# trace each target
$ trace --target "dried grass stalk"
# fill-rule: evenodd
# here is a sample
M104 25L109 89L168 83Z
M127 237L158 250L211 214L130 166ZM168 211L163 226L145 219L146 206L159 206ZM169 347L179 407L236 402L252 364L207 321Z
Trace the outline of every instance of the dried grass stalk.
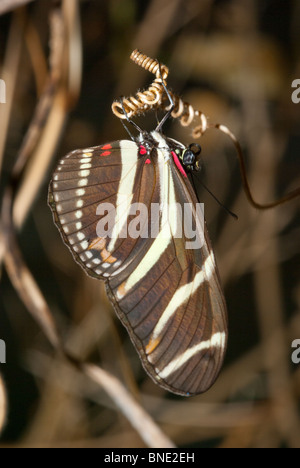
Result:
M0 435L3 430L5 426L7 415L8 409L8 405L5 387L3 379L0 373Z
M14 10L29 3L34 0L0 0L0 15L1 15Z

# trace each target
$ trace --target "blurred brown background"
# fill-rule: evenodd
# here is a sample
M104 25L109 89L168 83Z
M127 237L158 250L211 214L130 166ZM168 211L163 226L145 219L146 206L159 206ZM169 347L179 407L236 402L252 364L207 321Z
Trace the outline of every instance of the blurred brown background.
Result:
M58 159L73 149L95 145L127 137L122 125L111 113L111 102L121 95L129 95L148 85L152 77L129 61L130 52L136 47L170 67L169 86L210 117L210 121L227 125L238 137L244 149L250 183L255 199L262 203L272 201L300 185L300 105L291 103L292 81L300 76L300 2L288 0L99 0L68 0L62 4L69 41L65 46L72 68L61 71L60 81L66 84L51 103L51 121L40 128L42 142L29 157L14 206L14 220L22 253L49 306L68 349L85 359L98 364L119 378L168 437L179 447L300 447L300 367L291 362L292 340L300 339L299 220L299 202L295 201L267 212L258 212L249 205L243 192L234 148L224 135L212 130L201 140L204 166L202 179L222 202L240 216L236 223L203 189L199 189L218 263L228 305L230 337L225 367L215 386L206 394L186 400L165 393L147 377L126 333L114 315L101 283L88 278L73 260L55 228L47 201L47 187ZM3 261L5 251L2 233L0 239L1 282L0 309L0 336L7 344L7 365L1 365L0 396L0 427L5 419L0 446L145 447L145 441L116 407L107 393L78 374L61 367L39 326L31 317L8 277ZM7 105L0 104L0 198L4 193L20 148L46 81L49 55L49 17L54 1L37 0L14 12L4 12L0 18L0 77L7 82ZM167 135L191 144L191 130L181 128L178 122L169 121L165 128ZM156 116L148 115L137 122L145 129L152 131ZM80 34L82 38L83 64L80 58ZM7 400L2 394L5 385ZM6 2L0 2L0 11Z

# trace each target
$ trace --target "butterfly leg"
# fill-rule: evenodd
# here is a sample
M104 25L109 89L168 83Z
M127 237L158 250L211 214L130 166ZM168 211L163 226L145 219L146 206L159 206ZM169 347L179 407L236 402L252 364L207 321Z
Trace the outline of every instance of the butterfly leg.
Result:
M125 117L128 123L132 125L139 133L143 133L143 131L133 120L128 117L128 114L125 108L123 101L124 100L122 96L119 101L123 111ZM132 141L136 141L136 139L132 134L128 128L125 124L121 118L121 121L125 129L129 135Z
M175 107L175 103L165 83L163 78L161 69L161 65L159 64L160 77L161 79L162 85L167 96L169 100L170 106L170 108L162 119L161 121L156 128L156 131L159 132L161 131L163 126L168 119L170 118L173 111Z

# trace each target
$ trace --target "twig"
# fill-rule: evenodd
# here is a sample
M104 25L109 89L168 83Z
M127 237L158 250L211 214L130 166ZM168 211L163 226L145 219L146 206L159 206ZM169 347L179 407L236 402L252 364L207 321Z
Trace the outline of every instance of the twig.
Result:
M1 375L0 373L0 435L5 424L7 415L7 399L5 387L3 379Z
M54 16L52 20L52 27L55 29L52 34L51 45L52 54L50 58L50 68L52 77L50 81L55 84L59 81L62 74L64 75L66 81L65 86L61 87L52 99L51 108L48 115L47 122L43 130L37 148L32 156L16 198L14 209L14 221L17 227L21 227L48 171L49 166L52 160L58 142L64 129L68 112L76 103L81 89L82 71L82 61L81 30L79 18L79 8L77 2L63 2L63 8L66 32L63 30L61 21ZM62 70L62 64L60 58L67 55L68 70ZM41 128L40 123L38 117L34 125L38 132ZM67 34L68 40L64 40Z
M9 225L9 221L2 217L4 226L4 238L10 237L9 246L6 241L6 248L7 252L5 256L5 266L11 280L15 288L25 305L42 328L54 348L60 348L60 342L54 321L50 310L34 279L31 274L24 261L16 239L13 227ZM9 199L6 191L6 200L9 204Z
M60 82L62 71L62 66L64 42L64 32L63 19L59 10L54 10L52 14L50 23L52 32L51 39L51 43L50 68L49 77L42 95L39 101L34 115L31 124L25 137L12 173L13 180L18 182L22 175L23 170L38 142L40 137L40 131L45 124L49 115L53 102L54 96Z
M58 10L54 10L52 17L52 35L59 35L61 41L55 41L55 47L52 48L51 63L52 67L49 76L44 92L38 104L31 124L22 145L12 172L11 181L4 193L2 205L2 225L5 248L6 253L5 258L5 264L11 280L15 288L26 305L36 319L44 329L48 338L54 347L59 347L59 341L58 336L51 313L41 293L23 259L18 243L13 220L13 207L18 185L25 167L39 139L40 134L39 130L45 122L49 114L56 88L58 87L60 77L58 71L59 63L63 57L63 36L61 33L63 26L63 20Z
M122 412L127 418L143 439L148 446L154 448L174 448L174 445L157 426L147 412L138 404L134 400L119 380L114 377L102 369L92 364L83 364L82 369L86 375L103 387L111 397Z
M13 105L13 100L15 92L18 74L20 57L21 57L23 39L23 35L25 27L25 22L26 18L23 12L16 12L13 16L12 24L10 28L8 41L6 49L2 78L8 84L6 92L6 103L4 106L0 106L0 119L1 123L0 142L0 174L2 169L2 164L10 119Z
M63 90L56 93L53 97L50 111L47 120L37 146L30 159L20 185L14 204L14 211L13 213L14 223L17 228L21 228L33 203L40 188L43 183L57 146L57 144L64 129L67 117L66 92Z
M5 13L9 12L27 4L28 3L29 3L34 0L0 0L0 15L2 15Z

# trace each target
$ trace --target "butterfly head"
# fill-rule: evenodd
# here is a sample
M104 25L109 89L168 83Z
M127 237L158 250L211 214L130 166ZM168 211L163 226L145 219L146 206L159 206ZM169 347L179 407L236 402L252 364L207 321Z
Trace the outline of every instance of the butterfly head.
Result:
M169 160L170 155L172 155L175 162L181 173L185 174L191 172L200 171L201 167L201 161L200 157L201 151L201 146L196 143L192 143L187 147L181 143L171 138L167 138L158 132L154 131L149 134L143 131L138 137L137 142L139 145L139 155L143 157L144 156L150 157L153 149L155 148L163 150L166 156L166 160Z
M195 143L191 143L187 148L182 149L181 147L175 149L175 153L176 153L182 165L187 172L191 172L198 171L201 169L201 162L200 158L201 150L201 146Z

